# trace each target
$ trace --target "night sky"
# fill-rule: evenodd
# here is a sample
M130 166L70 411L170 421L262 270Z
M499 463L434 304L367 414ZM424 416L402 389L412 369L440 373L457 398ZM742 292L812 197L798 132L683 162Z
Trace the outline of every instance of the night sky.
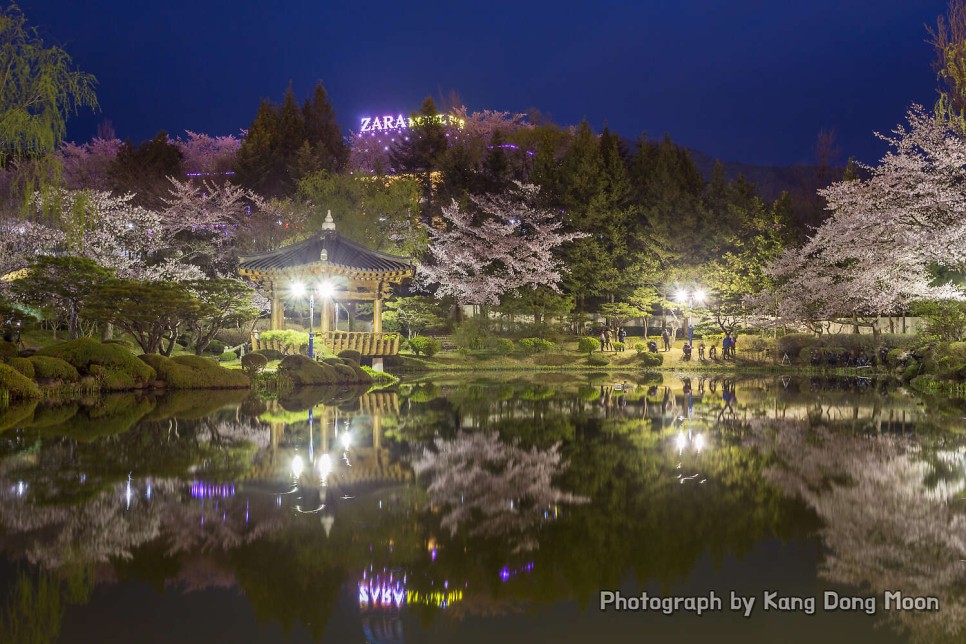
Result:
M211 0L152 2L125 0L23 0L20 7L47 40L65 46L77 65L97 76L102 113L72 118L67 138L79 141L92 137L99 122L109 118L120 137L138 142L163 129L176 136L187 129L212 134L236 133L252 121L261 97L279 101L289 81L303 100L318 80L325 82L343 130L356 129L362 115L413 112L427 94L437 98L455 89L469 109L521 111L534 106L562 125L586 118L597 130L606 124L630 139L645 131L654 138L668 132L676 142L725 160L782 165L811 161L818 130L834 129L841 154L872 162L885 150L871 132L892 130L912 101L932 106L937 94L927 30L946 9L946 0L809 0L805 2L717 0L610 2L381 2Z

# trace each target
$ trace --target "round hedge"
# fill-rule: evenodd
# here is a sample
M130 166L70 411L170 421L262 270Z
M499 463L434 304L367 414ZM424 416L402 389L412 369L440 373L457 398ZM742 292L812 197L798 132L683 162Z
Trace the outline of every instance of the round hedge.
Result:
M38 386L10 365L0 363L0 389L8 391L11 399L22 399L39 398L41 394Z
M348 359L353 361L358 364L361 363L361 354L359 351L348 349L341 351L337 354L339 358Z
M54 380L66 382L77 382L80 378L78 370L67 362L59 358L47 356L34 355L28 358L34 369L34 377L38 380Z
M218 357L219 362L229 362L237 359L238 356L232 351L227 351L220 354L219 359Z
M241 359L241 365L243 370L251 376L263 370L267 365L268 361L267 357L260 353L256 352L252 352L244 355Z
M6 363L15 369L27 378L32 379L35 377L35 372L33 364L26 358L16 357L6 358Z

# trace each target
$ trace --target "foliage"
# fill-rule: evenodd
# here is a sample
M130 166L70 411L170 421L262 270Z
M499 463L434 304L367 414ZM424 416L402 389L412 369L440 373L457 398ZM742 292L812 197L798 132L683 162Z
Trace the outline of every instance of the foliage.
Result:
M460 303L496 305L503 294L518 288L546 286L556 290L561 279L562 263L554 254L555 248L585 234L558 232L563 224L555 214L534 206L539 190L534 186L520 184L518 196L470 197L477 214L466 210L455 201L441 211L446 229L430 228L429 261L420 265L417 274L417 283L427 287L434 286L436 297L452 296Z
M633 346L638 356L648 351L646 344L642 342L636 342Z
M282 330L269 330L260 332L260 340L262 343L267 342L275 342L289 350L299 350L299 348L308 344L308 333L287 329Z
M250 352L241 357L241 369L246 372L252 380L253 378L267 366L268 358L260 352Z
M526 352L531 354L551 352L556 349L556 345L554 343L542 338L524 338L519 340L519 344Z
M56 357L39 355L33 355L28 358L34 368L34 376L38 381L51 380L67 382L77 382L80 378L78 370L73 366L64 360Z
M201 305L196 314L188 319L188 326L192 333L195 355L200 355L212 342L220 330L227 326L235 326L251 322L258 317L259 312L253 301L254 290L247 284L237 279L216 278L189 282L185 285L190 293Z
M100 267L91 259L64 256L60 257L38 257L29 267L25 276L15 281L13 285L13 291L24 303L47 310L52 306L54 311L63 310L68 311L68 324L70 339L77 339L79 327L78 314L97 289L113 277L113 271Z
M305 176L298 184L298 198L307 212L307 228L318 229L330 211L341 235L378 251L401 254L405 256L418 256L426 249L427 236L418 219L419 212L420 184L415 180L407 177L340 174L323 171Z
M95 376L105 389L119 389L139 387L143 386L155 378L155 371L131 354L128 350L118 345L99 342L91 338L81 338L74 340L52 344L38 350L36 355L54 357L68 362L83 376Z
M491 339L489 346L497 355L506 356L512 354L515 348L513 341L507 338L497 337Z
M119 148L108 169L108 175L112 190L116 193L133 195L134 203L139 206L155 210L160 209L168 192L172 178L183 176L182 153L176 144L170 140L167 133L162 130L151 139L135 145L129 140L124 142Z
M869 178L840 181L821 191L832 214L803 247L787 251L769 266L768 276L776 282L774 292L757 302L761 314L775 316L781 321L815 326L816 321L845 317L857 324L871 325L877 333L876 316L895 314L922 299L949 299L962 297L962 290L948 283L936 285L936 273L966 270L966 195L959 188L966 177L966 140L956 134L940 116L927 114L920 106L912 106L907 115L909 127L897 126L893 136L879 136L892 147L876 167L866 167Z
M578 352L590 354L601 349L600 341L596 338L590 337L581 337L578 343Z
M93 76L73 68L71 57L58 46L46 46L35 29L27 26L26 18L18 6L12 3L0 12L0 66L5 70L3 83L0 90L0 162L6 163L10 157L43 156L53 151L66 133L66 117L81 107L98 108L94 90L95 80Z
M232 351L227 351L220 354L218 358L219 362L229 362L238 359L238 355Z
M385 310L383 318L384 326L390 330L396 330L406 333L407 337L411 339L427 329L443 326L445 322L445 315L444 304L432 297L416 295L408 297L401 297L385 303Z
M416 336L407 340L407 344L416 356L423 355L431 357L439 351L440 347L440 342L433 338L422 336Z
M40 391L36 385L28 378L18 371L13 367L6 364L0 363L0 389L8 393L10 399L27 399L40 397Z
M100 321L113 323L131 335L145 353L155 353L162 350L165 355L171 354L179 334L179 329L189 321L196 318L202 310L202 304L181 285L168 282L140 282L132 280L118 280L97 289L90 298L84 311L87 316Z
M31 361L27 358L15 357L10 357L5 360L6 364L12 367L29 379L34 379L35 375L35 370Z
M946 342L954 342L966 339L966 301L960 300L925 300L915 304L913 308L913 314L923 318L927 323L924 332L928 335L937 337Z
M653 368L662 366L664 358L663 354L659 353L643 352L638 354L639 360L642 366L649 368Z
M145 354L138 357L154 369L158 377L169 389L211 389L246 388L250 386L250 380L240 371L221 367L211 359L199 356L181 355L170 358L155 354Z
M299 179L309 174L323 170L332 172L341 170L349 154L324 87L319 82L311 98L300 108L290 85L287 89L281 105L276 105L265 99L260 105L255 119L248 128L237 155L237 175L242 185L267 197L291 195Z
M483 316L474 316L465 320L455 328L453 335L453 342L458 347L470 350L481 350L487 347L493 334L493 324L489 319Z

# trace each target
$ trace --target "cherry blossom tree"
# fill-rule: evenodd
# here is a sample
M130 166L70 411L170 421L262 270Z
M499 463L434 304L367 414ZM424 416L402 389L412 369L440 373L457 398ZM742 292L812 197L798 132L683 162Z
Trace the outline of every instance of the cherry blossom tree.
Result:
M781 323L798 322L815 325L816 321L842 317L852 318L853 323L874 325L877 316L900 313L916 300L961 298L964 292L950 284L935 284L936 268L960 272L966 269L966 193L962 189L966 176L966 142L943 118L925 113L920 106L912 106L907 115L908 127L898 126L891 136L879 135L891 148L877 166L864 166L869 178L841 181L819 192L827 201L831 215L802 248L787 251L766 270L776 287L772 292L756 301L760 313L777 317Z
M68 142L59 149L61 163L63 170L63 182L65 187L72 190L93 189L103 191L111 190L111 183L109 175L109 169L123 143L120 139L115 138L109 139L93 138L90 142L79 144Z
M232 135L222 136L213 136L190 131L186 131L186 139L179 138L175 140L175 144L182 153L184 170L189 177L197 176L226 175L234 174L235 159L241 144L241 138Z
M435 287L436 297L454 296L460 303L479 305L498 305L503 293L525 287L546 286L557 291L564 268L553 252L562 244L587 235L583 233L561 233L562 222L554 213L537 208L532 204L538 191L535 186L517 184L520 192L519 196L470 196L476 212L464 209L455 200L441 212L446 228L430 227L430 261L419 266L416 281L424 287Z

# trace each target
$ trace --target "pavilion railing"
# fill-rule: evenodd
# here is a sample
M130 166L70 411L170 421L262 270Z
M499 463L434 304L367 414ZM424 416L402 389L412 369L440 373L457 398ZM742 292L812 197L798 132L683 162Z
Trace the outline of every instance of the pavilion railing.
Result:
M331 331L327 332L314 332L316 346L325 345L333 354L348 349L357 351L363 356L389 356L398 354L400 341L400 333L383 333ZM279 351L285 354L306 353L306 344L298 347L292 345L285 345L277 340L266 341L253 334L252 343L253 350L271 349Z
M354 350L365 356L389 356L398 354L400 341L400 333L379 333L361 332L329 331L315 333L317 343L326 345L334 354L344 350Z

